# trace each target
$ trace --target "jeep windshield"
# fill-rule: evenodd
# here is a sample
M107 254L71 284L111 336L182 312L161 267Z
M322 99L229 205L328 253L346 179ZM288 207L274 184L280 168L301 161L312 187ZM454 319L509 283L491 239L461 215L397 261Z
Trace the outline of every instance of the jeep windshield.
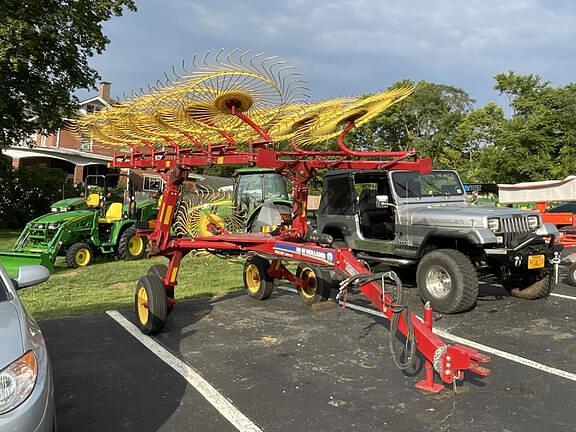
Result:
M464 194L464 189L459 177L454 171L437 170L427 174L421 174L416 171L401 171L392 173L392 183L397 196L401 198L412 198L441 197L448 197L455 196L462 197Z

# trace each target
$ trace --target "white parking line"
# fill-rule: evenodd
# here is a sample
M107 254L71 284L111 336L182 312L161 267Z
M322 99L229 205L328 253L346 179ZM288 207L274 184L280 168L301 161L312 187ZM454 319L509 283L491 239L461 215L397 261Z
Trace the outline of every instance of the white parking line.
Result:
M454 335L438 328L432 330L438 335L453 342L460 343L505 359L539 370L576 382L576 374L552 367L545 365L523 357L494 348ZM376 316L384 317L383 313L379 311L351 303L343 303L348 308ZM291 292L297 292L295 288L281 286L280 289ZM421 318L416 315L420 320Z
M551 296L562 298L573 300L576 300L576 297L565 295L564 294L550 293L550 297Z
M263 431L241 412L227 399L222 395L218 391L187 364L169 352L153 339L141 333L139 329L118 312L114 310L105 312L148 349L183 377L191 385L225 418L239 431L244 432L261 432Z

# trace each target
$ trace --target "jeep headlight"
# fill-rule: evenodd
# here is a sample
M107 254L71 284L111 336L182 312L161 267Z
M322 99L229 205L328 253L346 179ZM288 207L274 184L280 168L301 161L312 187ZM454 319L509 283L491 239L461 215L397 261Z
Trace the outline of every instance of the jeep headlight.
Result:
M491 231L496 232L498 232L500 229L500 219L498 218L489 218L488 221L488 227Z
M31 393L34 388L36 381L38 367L36 357L32 351L28 352L8 366L4 369L0 371L0 415L5 413L15 408L24 402Z
M527 217L528 226L530 230L534 230L538 228L539 226L539 220L538 216L534 215Z

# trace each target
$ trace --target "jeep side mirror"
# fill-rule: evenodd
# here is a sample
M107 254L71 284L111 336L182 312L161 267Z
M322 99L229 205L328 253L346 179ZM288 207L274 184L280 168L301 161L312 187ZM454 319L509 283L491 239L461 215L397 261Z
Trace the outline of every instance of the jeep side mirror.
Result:
M377 195L376 198L376 208L384 208L388 207L389 203L389 196L387 195Z

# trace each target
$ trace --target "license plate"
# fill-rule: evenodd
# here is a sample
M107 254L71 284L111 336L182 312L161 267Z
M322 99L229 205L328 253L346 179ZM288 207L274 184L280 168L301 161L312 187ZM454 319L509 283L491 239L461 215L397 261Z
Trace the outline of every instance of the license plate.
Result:
M528 269L534 269L543 268L545 264L545 256L543 255L534 255L528 257Z

